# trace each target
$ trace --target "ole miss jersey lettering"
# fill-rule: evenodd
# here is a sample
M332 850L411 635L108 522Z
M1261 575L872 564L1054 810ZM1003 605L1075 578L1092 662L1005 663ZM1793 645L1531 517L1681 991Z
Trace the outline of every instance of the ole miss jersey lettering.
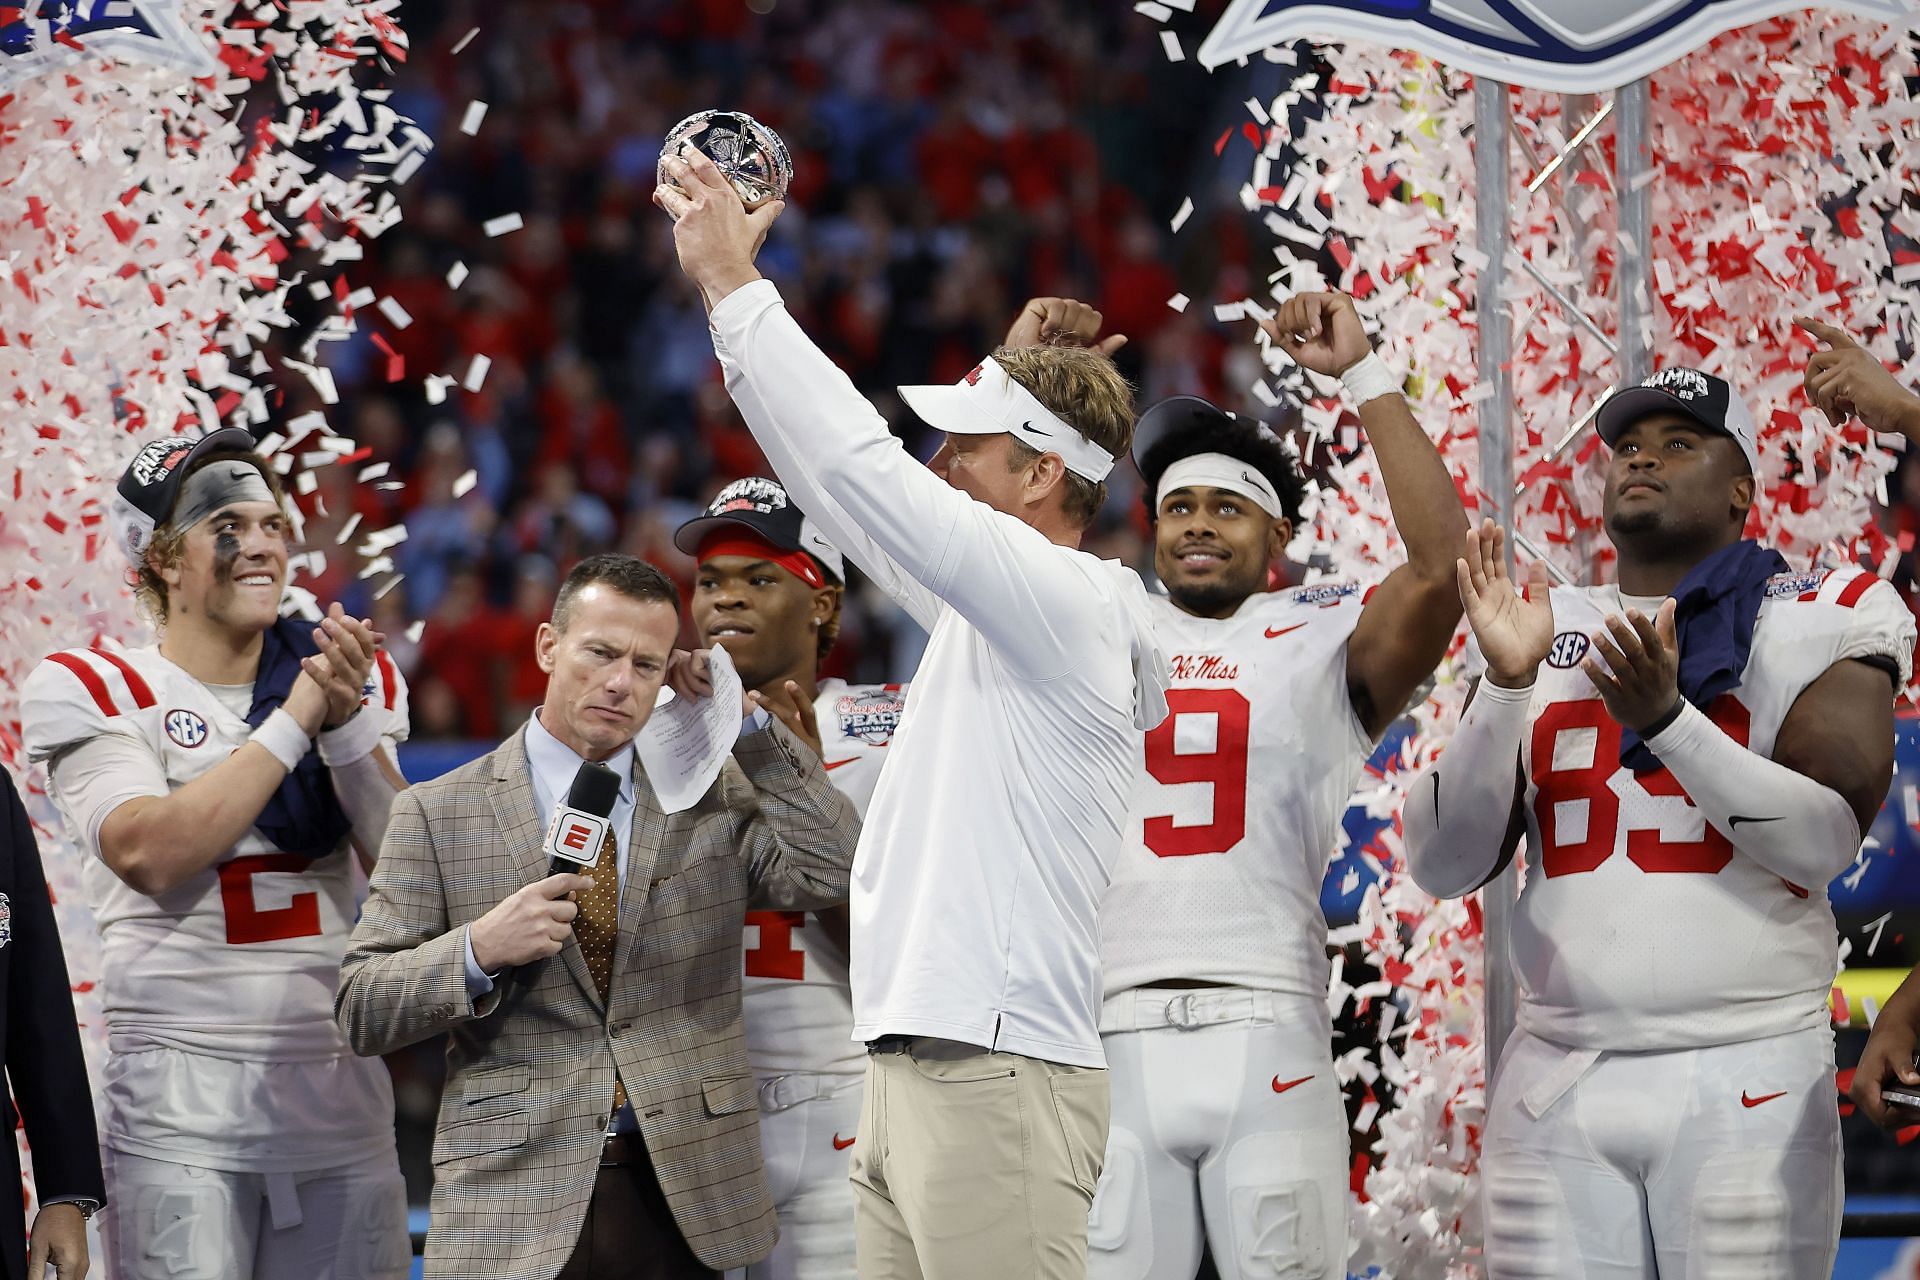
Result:
M1522 753L1528 867L1511 937L1522 1026L1547 1040L1574 1047L1623 1050L1674 1049L1782 1034L1821 1024L1836 963L1833 917L1823 887L1790 885L1740 853L1741 830L1711 827L1666 768L1637 772L1620 764L1620 730L1572 654L1614 614L1624 615L1627 605L1612 587L1552 590L1555 651L1538 671ZM1781 725L1801 692L1839 660L1861 659L1909 670L1914 624L1896 592L1871 574L1850 567L1818 575L1780 575L1771 582L1755 625L1749 662L1739 685L1705 709L1728 738L1762 756L1770 756Z

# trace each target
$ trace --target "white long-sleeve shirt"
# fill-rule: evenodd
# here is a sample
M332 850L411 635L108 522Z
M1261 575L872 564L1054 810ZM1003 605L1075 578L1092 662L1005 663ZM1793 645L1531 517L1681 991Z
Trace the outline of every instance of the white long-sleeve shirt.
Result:
M1166 661L1153 633L1145 588L1125 566L1054 544L1033 528L948 486L909 455L870 404L791 319L772 283L759 280L730 294L713 311L714 340L731 394L790 495L840 548L932 634L869 810L853 867L851 976L857 1041L892 1034L940 1037L1071 1065L1103 1066L1097 1021L1101 990L1096 912L1119 850L1142 734L1165 716Z

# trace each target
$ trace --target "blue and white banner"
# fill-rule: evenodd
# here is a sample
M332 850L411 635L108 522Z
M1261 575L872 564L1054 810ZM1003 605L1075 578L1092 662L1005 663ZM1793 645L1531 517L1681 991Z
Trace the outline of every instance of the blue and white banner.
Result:
M1234 0L1198 49L1198 59L1210 68L1301 38L1338 41L1363 40L1419 51L1449 65L1511 83L1572 93L1606 91L1644 76L1695 49L1722 32L1775 15L1810 7L1804 0L1546 0L1380 0L1328 3L1323 0ZM1847 0L1832 6L1905 27L1914 23L1917 8L1906 0Z

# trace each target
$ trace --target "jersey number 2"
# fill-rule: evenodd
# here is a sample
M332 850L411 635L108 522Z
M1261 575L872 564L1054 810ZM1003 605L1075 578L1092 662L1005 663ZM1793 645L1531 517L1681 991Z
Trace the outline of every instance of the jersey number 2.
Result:
M1164 784L1206 783L1212 786L1212 818L1204 825L1177 826L1170 816L1147 817L1143 825L1144 843L1159 857L1223 853L1234 847L1245 836L1250 705L1243 693L1231 688L1203 689L1181 688L1168 691L1169 714L1145 739L1145 766L1151 777ZM1203 752L1176 751L1176 726L1182 716L1209 715L1216 720L1213 750Z
M310 891L295 893L285 907L262 910L255 905L252 877L260 872L301 873L309 867L309 859L290 854L278 853L237 857L219 866L219 879L229 944L250 944L320 936L321 930L317 893Z
M1665 767L1639 775L1619 764L1621 729L1598 698L1550 704L1534 722L1531 744L1536 795L1532 806L1544 848L1541 864L1547 877L1594 871L1613 854L1621 819L1621 797L1610 784L1618 780L1653 797L1686 797L1683 788ZM1634 864L1647 873L1717 873L1730 862L1734 849L1726 837L1705 822L1703 836L1694 840L1668 840L1653 826L1628 829L1625 853ZM1752 713L1730 694L1722 694L1709 708L1709 718L1743 748L1749 741ZM1563 734L1591 733L1592 755L1588 765L1556 768L1555 752ZM1562 840L1556 807L1585 802L1585 832L1579 840Z

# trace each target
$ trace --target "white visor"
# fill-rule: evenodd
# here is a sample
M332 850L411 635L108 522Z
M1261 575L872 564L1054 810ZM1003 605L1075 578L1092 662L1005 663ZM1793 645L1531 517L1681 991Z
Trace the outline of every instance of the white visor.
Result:
M1220 453L1206 452L1187 456L1172 463L1162 474L1155 497L1156 509L1173 490L1195 486L1205 486L1234 493L1260 507L1271 519L1285 518L1284 508L1275 490L1265 477L1247 463Z
M1010 434L1038 452L1058 454L1070 471L1096 483L1104 480L1114 464L1114 456L1090 441L1048 409L990 357L953 385L900 386L897 390L909 407L935 429L951 434Z

